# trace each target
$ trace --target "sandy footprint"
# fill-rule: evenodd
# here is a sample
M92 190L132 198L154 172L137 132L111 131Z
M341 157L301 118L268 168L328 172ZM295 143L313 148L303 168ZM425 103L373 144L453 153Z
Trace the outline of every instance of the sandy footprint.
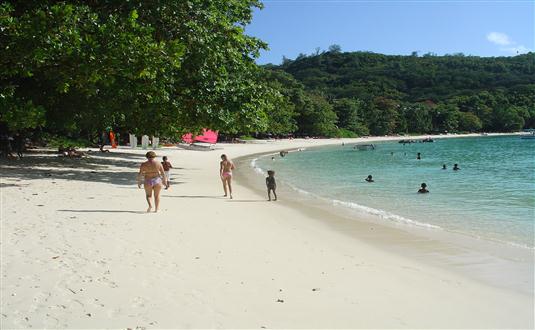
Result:
M110 318L112 319L121 314L121 309L119 308L114 308L106 311L106 315Z
M143 308L147 302L147 300L143 298L138 296L139 297L135 297L132 301L132 305L131 306L135 308Z
M111 280L106 277L102 277L95 280L98 282L105 284L111 288L116 288L118 287L117 283Z
M51 292L39 292L34 296L32 301L33 301L30 305L28 311L30 315L36 315L39 310L45 308L48 300L51 296Z

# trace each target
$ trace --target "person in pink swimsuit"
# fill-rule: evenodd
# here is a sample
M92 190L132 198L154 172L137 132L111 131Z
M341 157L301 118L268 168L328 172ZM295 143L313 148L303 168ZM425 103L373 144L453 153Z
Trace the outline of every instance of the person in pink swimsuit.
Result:
M220 163L220 177L222 181L225 195L223 196L226 197L228 196L226 195L230 195L230 199L232 199L233 198L232 193L232 188L231 184L232 178L232 170L236 168L232 161L229 160L225 154L224 154L220 156L222 160ZM227 191L227 187L228 185L228 189Z
M164 169L161 163L160 163L155 160L156 156L155 152L149 150L146 154L147 161L141 164L140 169L138 175L138 188L141 188L142 181L146 194L146 199L149 206L146 212L150 212L152 210L152 206L151 199L154 191L154 198L155 208L154 212L158 212L160 201L160 194L162 187L162 181L165 177ZM140 179L143 178L143 181Z

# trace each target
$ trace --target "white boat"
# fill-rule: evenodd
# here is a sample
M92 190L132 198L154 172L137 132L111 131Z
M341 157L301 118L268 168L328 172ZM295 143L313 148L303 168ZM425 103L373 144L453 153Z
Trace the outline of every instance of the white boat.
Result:
M535 129L531 129L523 131L527 133L529 134L525 134L521 135L521 139L535 139Z
M354 146L353 149L362 150L375 150L375 146L372 144L358 144Z

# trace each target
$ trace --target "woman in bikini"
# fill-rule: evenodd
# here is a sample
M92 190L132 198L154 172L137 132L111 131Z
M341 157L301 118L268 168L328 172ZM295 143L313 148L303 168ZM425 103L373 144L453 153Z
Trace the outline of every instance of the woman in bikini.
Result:
M144 179L143 183L146 194L146 199L149 206L146 212L150 212L152 209L152 204L151 202L152 194L154 191L155 212L157 212L159 208L160 198L160 192L162 188L162 180L165 176L164 169L160 162L155 161L156 155L154 151L150 151L146 153L147 161L141 164L138 176L138 188L141 188L141 180L142 176Z
M232 170L236 168L235 167L232 161L229 160L225 154L221 155L221 157L222 161L220 163L220 176L223 184L224 192L225 193L224 198L225 196L226 198L229 192L230 196L230 199L232 199L232 188L231 184L232 178ZM228 186L228 193L227 192L227 184Z

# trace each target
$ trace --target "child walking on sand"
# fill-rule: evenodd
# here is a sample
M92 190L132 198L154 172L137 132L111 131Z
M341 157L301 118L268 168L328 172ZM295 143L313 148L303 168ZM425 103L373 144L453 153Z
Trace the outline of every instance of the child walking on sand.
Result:
M268 177L266 177L266 184L268 192L268 200L271 201L271 191L273 191L274 197L274 201L277 201L276 188L276 183L274 175L275 175L275 171L271 170L268 170Z
M165 176L165 181L164 183L166 187L165 186L166 191L170 186L170 169L173 168L172 164L169 162L167 156L162 157L163 161L161 163L163 167Z

